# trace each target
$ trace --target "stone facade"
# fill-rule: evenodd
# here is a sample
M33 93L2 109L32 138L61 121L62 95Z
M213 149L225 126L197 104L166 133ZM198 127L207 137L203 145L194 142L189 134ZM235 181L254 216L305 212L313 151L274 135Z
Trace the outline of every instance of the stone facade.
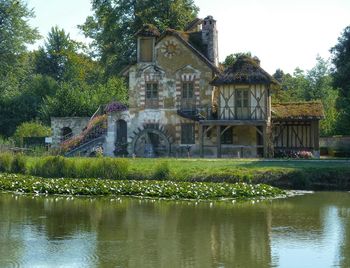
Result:
M52 143L52 147L58 147L62 140L64 139L63 134L64 129L70 129L72 134L70 135L74 136L80 134L87 125L89 121L90 117L52 117L51 120L51 125L53 137Z

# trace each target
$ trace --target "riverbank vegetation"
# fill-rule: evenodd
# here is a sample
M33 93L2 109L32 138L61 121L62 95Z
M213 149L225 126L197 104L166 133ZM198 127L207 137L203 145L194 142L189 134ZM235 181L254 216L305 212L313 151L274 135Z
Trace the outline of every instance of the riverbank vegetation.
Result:
M225 183L203 183L163 181L152 181L146 180L142 181L130 180L112 180L90 179L70 179L62 178L52 179L47 179L25 175L0 173L0 190L5 191L13 191L22 193L45 194L85 195L102 195L125 196L155 197L159 198L180 199L220 199L224 198L237 199L260 198L281 196L287 194L282 190L271 186L260 184L254 185L243 183L237 183L233 184Z
M0 155L0 172L25 174L49 178L95 178L121 180L159 180L193 182L224 182L231 183L242 182L254 184L263 183L289 189L319 189L330 190L334 189L345 190L350 190L350 161L291 160L275 161L251 160L213 159L145 159L97 158L66 158L59 156L37 157L29 157L18 154L5 153Z

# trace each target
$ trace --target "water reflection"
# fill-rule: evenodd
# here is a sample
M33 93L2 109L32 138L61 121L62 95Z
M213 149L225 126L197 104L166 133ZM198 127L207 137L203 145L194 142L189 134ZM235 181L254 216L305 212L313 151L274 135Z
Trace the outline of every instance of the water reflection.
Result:
M290 198L260 202L254 205L250 202L235 204L228 202L183 202L151 200L142 200L126 198L86 198L21 196L10 194L0 194L0 267L30 266L99 267L332 267L350 267L350 193L318 193Z

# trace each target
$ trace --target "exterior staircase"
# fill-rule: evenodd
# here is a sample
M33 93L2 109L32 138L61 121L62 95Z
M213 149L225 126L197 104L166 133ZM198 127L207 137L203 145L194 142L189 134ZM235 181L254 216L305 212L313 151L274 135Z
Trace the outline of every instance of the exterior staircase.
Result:
M79 134L71 137L63 141L60 145L61 149L66 157L75 156L89 156L96 153L97 149L102 147L105 141L107 133L107 116L104 110L104 106L100 106L94 114L90 119L87 125L83 131Z

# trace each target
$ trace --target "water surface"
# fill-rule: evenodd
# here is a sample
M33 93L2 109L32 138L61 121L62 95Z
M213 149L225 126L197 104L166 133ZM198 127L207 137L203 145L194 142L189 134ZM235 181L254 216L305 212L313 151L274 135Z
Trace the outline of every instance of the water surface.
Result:
M11 194L0 194L0 267L245 267L350 267L350 193L330 192L324 192L269 201L237 203L225 202L191 202L148 200L143 200L128 198L87 198L26 196Z

